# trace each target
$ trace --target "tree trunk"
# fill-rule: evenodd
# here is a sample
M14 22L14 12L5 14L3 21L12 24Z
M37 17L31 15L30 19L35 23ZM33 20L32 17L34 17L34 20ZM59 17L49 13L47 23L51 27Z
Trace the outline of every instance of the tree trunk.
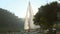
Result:
M56 30L53 30L52 26L51 28L50 26L48 33L46 34L56 34Z

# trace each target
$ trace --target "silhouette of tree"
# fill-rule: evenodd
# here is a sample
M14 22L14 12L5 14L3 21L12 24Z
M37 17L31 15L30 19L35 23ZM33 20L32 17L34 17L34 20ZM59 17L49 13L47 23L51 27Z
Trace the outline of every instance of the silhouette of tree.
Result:
M37 10L39 10L34 17L34 23L41 26L45 29L49 29L50 34L52 34L53 29L52 31L52 29L54 24L56 24L57 18L57 14L59 10L59 7L57 2L53 2L49 4L44 5L46 6L42 6Z
M19 30L23 29L23 24L24 22L22 18L19 18L12 13L4 9L0 8L0 31L21 31Z

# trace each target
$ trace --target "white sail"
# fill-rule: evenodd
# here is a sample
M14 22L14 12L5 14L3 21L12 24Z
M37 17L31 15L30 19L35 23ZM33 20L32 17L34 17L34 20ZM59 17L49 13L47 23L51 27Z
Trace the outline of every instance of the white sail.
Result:
M28 11L28 7L27 9L27 12L25 18L24 29L29 29L28 22L28 13L27 15Z
M33 12L30 2L29 3L29 22L30 26L29 24L31 30L32 29L34 28L33 19Z
M33 19L33 12L29 1L29 6L28 6L26 15L25 20L24 29L33 29L34 28Z

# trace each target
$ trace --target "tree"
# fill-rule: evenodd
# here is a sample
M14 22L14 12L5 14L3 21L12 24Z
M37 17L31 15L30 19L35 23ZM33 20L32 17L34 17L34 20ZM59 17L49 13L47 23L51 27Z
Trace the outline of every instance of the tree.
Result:
M7 10L0 8L0 31L21 31L23 28L23 24L24 22L22 18L19 18L12 13Z
M51 33L52 31L53 25L57 23L55 23L57 20L57 13L59 10L58 3L57 2L53 2L49 4L44 5L46 6L41 6L39 9L39 10L34 17L34 23L40 25L40 26L44 26L44 30L45 28L48 29L49 29L50 34L53 34Z

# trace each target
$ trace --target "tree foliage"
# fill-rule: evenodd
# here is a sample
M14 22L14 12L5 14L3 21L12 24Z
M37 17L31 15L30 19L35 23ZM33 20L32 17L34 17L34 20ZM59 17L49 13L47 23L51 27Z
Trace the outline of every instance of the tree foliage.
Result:
M49 26L53 26L53 23L54 25L57 20L57 13L59 10L58 3L57 2L53 2L49 4L44 5L46 6L41 6L38 10L38 11L34 17L34 23L40 25L42 24L49 27Z
M23 27L23 23L24 23L22 18L19 18L12 13L4 9L0 8L0 31L20 31Z

